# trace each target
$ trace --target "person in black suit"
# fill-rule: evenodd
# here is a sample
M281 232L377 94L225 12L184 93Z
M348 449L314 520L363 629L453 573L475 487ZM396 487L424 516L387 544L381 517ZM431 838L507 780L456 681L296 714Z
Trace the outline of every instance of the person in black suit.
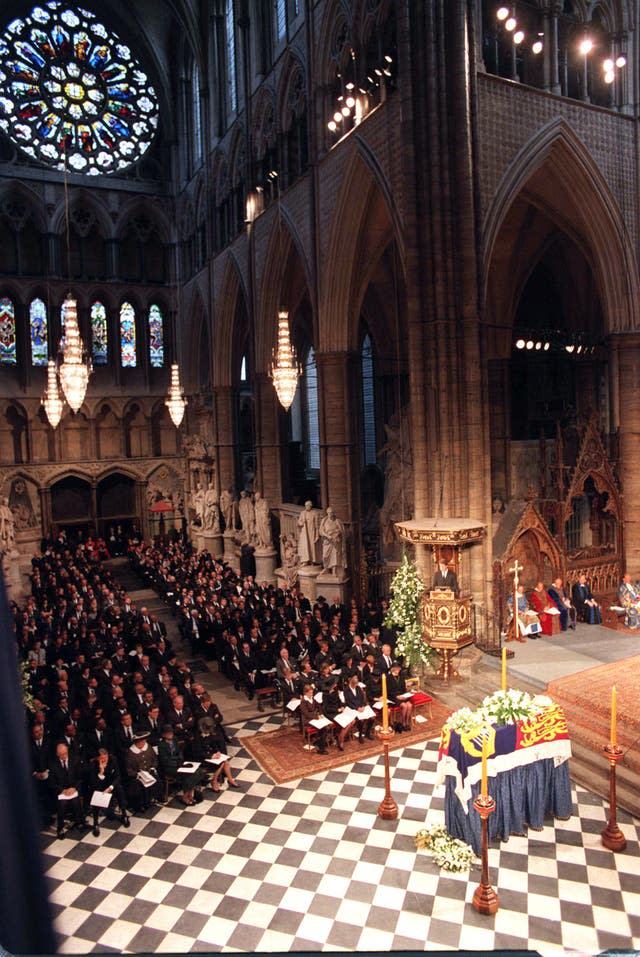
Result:
M52 813L51 793L47 782L52 755L49 743L45 738L44 727L41 723L35 723L31 729L30 755L33 780L35 784L37 798L43 825L47 825Z
M300 700L300 714L303 731L312 720L318 719L322 715L322 711L319 705L314 699L313 686L308 683L304 685L302 696ZM323 754L327 754L326 740L328 727L317 731L315 735L315 740L317 753Z
M438 569L434 575L432 587L435 589L442 588L450 589L457 596L459 592L459 588L456 574L450 569L446 561L440 561L438 564Z
M582 574L572 588L572 600L576 610L578 619L589 624L601 624L602 618L600 607L594 597L590 587L587 582L586 575Z
M364 690L360 685L358 673L353 673L349 678L347 683L344 688L344 693L345 705L355 711L360 712L364 709L367 704L367 698ZM357 719L358 725L358 740L361 745L365 737L371 740L373 736L372 731L375 718L359 718Z
M56 747L56 756L49 768L48 783L51 791L57 800L56 814L57 818L57 837L61 839L64 835L64 818L66 813L73 814L75 826L81 831L87 830L87 825L82 811L81 794L83 775L82 765L79 759L70 755L66 744L58 743Z
M127 813L125 793L121 783L120 775L116 761L110 756L107 748L101 747L96 757L91 763L88 778L88 788L90 801L94 792L110 792L112 796L109 806L106 810L108 817L113 817L112 808L114 804L114 799L121 812L120 818L124 827L129 828L130 822ZM99 808L93 806L93 834L96 838L100 834L98 824Z

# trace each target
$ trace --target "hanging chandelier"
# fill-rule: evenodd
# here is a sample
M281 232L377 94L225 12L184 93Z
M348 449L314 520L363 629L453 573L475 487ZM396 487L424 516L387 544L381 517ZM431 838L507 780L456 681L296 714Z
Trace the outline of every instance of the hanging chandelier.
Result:
M174 362L171 366L171 380L167 399L165 402L172 420L176 428L179 427L183 419L187 401L184 397L184 391L180 383L178 362Z
M68 296L63 304L64 326L64 335L61 341L61 360L58 371L61 386L68 404L74 413L80 409L86 394L88 382L92 369L91 362L85 352L78 325L76 300Z
M49 359L47 369L47 385L43 399L43 406L49 422L52 428L55 429L59 423L62 415L63 405L63 399L59 393L56 364L54 360Z
M273 351L273 359L269 373L273 381L278 399L285 410L289 409L293 401L296 391L298 379L302 371L297 361L296 354L291 342L288 319L288 312L282 310L278 315L278 323L277 344Z

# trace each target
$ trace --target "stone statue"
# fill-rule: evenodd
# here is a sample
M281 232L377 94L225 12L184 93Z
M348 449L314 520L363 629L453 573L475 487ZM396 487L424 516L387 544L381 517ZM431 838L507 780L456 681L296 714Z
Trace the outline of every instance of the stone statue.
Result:
M38 523L38 518L34 509L28 486L22 478L15 478L9 494L9 506L14 518L14 524L15 530L20 531L24 529L34 528Z
M255 538L255 543L258 548L269 549L273 547L270 510L267 500L263 498L260 492L256 491L254 495Z
M233 492L231 488L227 489L223 489L220 495L219 505L225 525L225 531L232 531L234 528L234 516L235 500Z
M289 588L293 588L298 578L299 558L295 536L291 535L284 535L281 540L281 551L282 567L284 574L284 579L285 587Z
M297 520L297 537L298 553L301 565L315 564L316 552L316 544L319 537L318 520L318 516L316 512L312 510L312 501L306 501L304 508L300 513Z
M239 510L240 519L243 535L243 541L250 544L254 538L255 518L255 512L253 503L249 493L244 490L240 493Z
M8 503L8 498L4 495L0 500L0 553L3 554L11 552L15 541L15 527L14 518Z
M220 517L218 505L218 493L212 482L210 482L203 498L203 518L202 525L205 530L213 532L218 535L220 531Z
M325 515L320 523L319 532L322 542L322 562L324 571L334 574L340 573L344 568L346 563L344 554L345 532L343 524L335 515L333 508L328 507Z
M191 504L195 514L195 524L203 526L204 516L204 498L205 494L199 481L196 486L196 490L192 493L191 500Z

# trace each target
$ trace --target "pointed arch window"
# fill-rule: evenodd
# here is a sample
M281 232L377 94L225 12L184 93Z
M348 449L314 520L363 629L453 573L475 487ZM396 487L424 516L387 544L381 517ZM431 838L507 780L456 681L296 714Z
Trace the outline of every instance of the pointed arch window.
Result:
M203 156L202 113L201 96L200 75L198 66L195 62L192 67L191 80L192 110L193 108L193 151L194 165L197 167L201 164Z
M304 365L304 380L306 392L307 442L307 465L309 469L320 470L320 444L317 370L314 349L310 346Z
M16 332L15 309L12 300L7 297L2 297L0 300L0 364L9 365L15 365L17 361L16 344Z
M47 309L43 299L37 298L31 302L29 309L30 338L31 352L31 360L33 366L45 366L48 361L48 332Z
M148 318L149 344L149 352L150 366L153 368L162 368L164 365L164 318L161 308L156 304L152 304L149 309Z
M91 307L90 314L91 324L92 360L94 365L106 365L108 361L108 329L106 308L103 303L99 301L95 301Z
M240 375L240 380L242 383L246 383L248 379L247 362L247 356L243 354L241 362Z
M363 430L364 440L364 451L365 465L375 464L377 459L376 452L375 394L374 387L374 368L372 344L368 333L364 338L361 351L362 373Z
M132 305L128 302L123 302L120 309L120 342L121 362L122 368L135 368L137 364L137 352L135 311Z
M232 113L237 112L238 105L237 84L236 59L236 44L234 10L234 0L226 0L225 20L226 38L227 66L227 75L229 108Z
M274 0L275 27L276 43L278 43L284 39L286 35L287 22L286 11L286 0Z

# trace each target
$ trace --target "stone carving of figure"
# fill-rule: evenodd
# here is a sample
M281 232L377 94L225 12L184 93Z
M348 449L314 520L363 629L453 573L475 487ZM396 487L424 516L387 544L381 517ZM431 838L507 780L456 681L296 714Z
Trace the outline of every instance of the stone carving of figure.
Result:
M263 498L260 492L256 491L254 495L255 535L255 540L257 547L267 549L273 547L270 510L267 500Z
M301 564L315 564L316 550L316 544L319 537L318 520L318 516L316 512L312 510L312 501L307 501L297 520L298 549L298 553Z
M195 524L203 526L204 516L204 500L205 494L199 481L196 486L196 490L192 494L191 502L195 515Z
M15 527L13 515L9 506L7 497L3 496L0 500L0 553L4 554L11 551L15 540Z
M232 531L234 528L234 511L235 501L232 489L223 489L220 495L220 500L219 504L225 525L225 531Z
M298 577L299 560L295 536L291 535L284 535L281 540L281 550L282 568L284 572L284 581L287 588L293 588Z
M14 526L17 531L35 527L38 521L32 502L29 490L24 480L18 477L14 482L11 489L9 497L9 506L14 518Z
M243 490L240 494L239 509L240 520L243 534L243 541L250 544L254 536L255 520L255 512L253 502L248 492Z
M216 533L220 533L220 518L218 504L218 492L211 481L204 495L203 504L203 529Z
M325 571L335 574L342 570L345 566L344 551L344 545L345 533L343 524L336 516L332 507L328 507L319 527L319 533L322 540L322 564Z

